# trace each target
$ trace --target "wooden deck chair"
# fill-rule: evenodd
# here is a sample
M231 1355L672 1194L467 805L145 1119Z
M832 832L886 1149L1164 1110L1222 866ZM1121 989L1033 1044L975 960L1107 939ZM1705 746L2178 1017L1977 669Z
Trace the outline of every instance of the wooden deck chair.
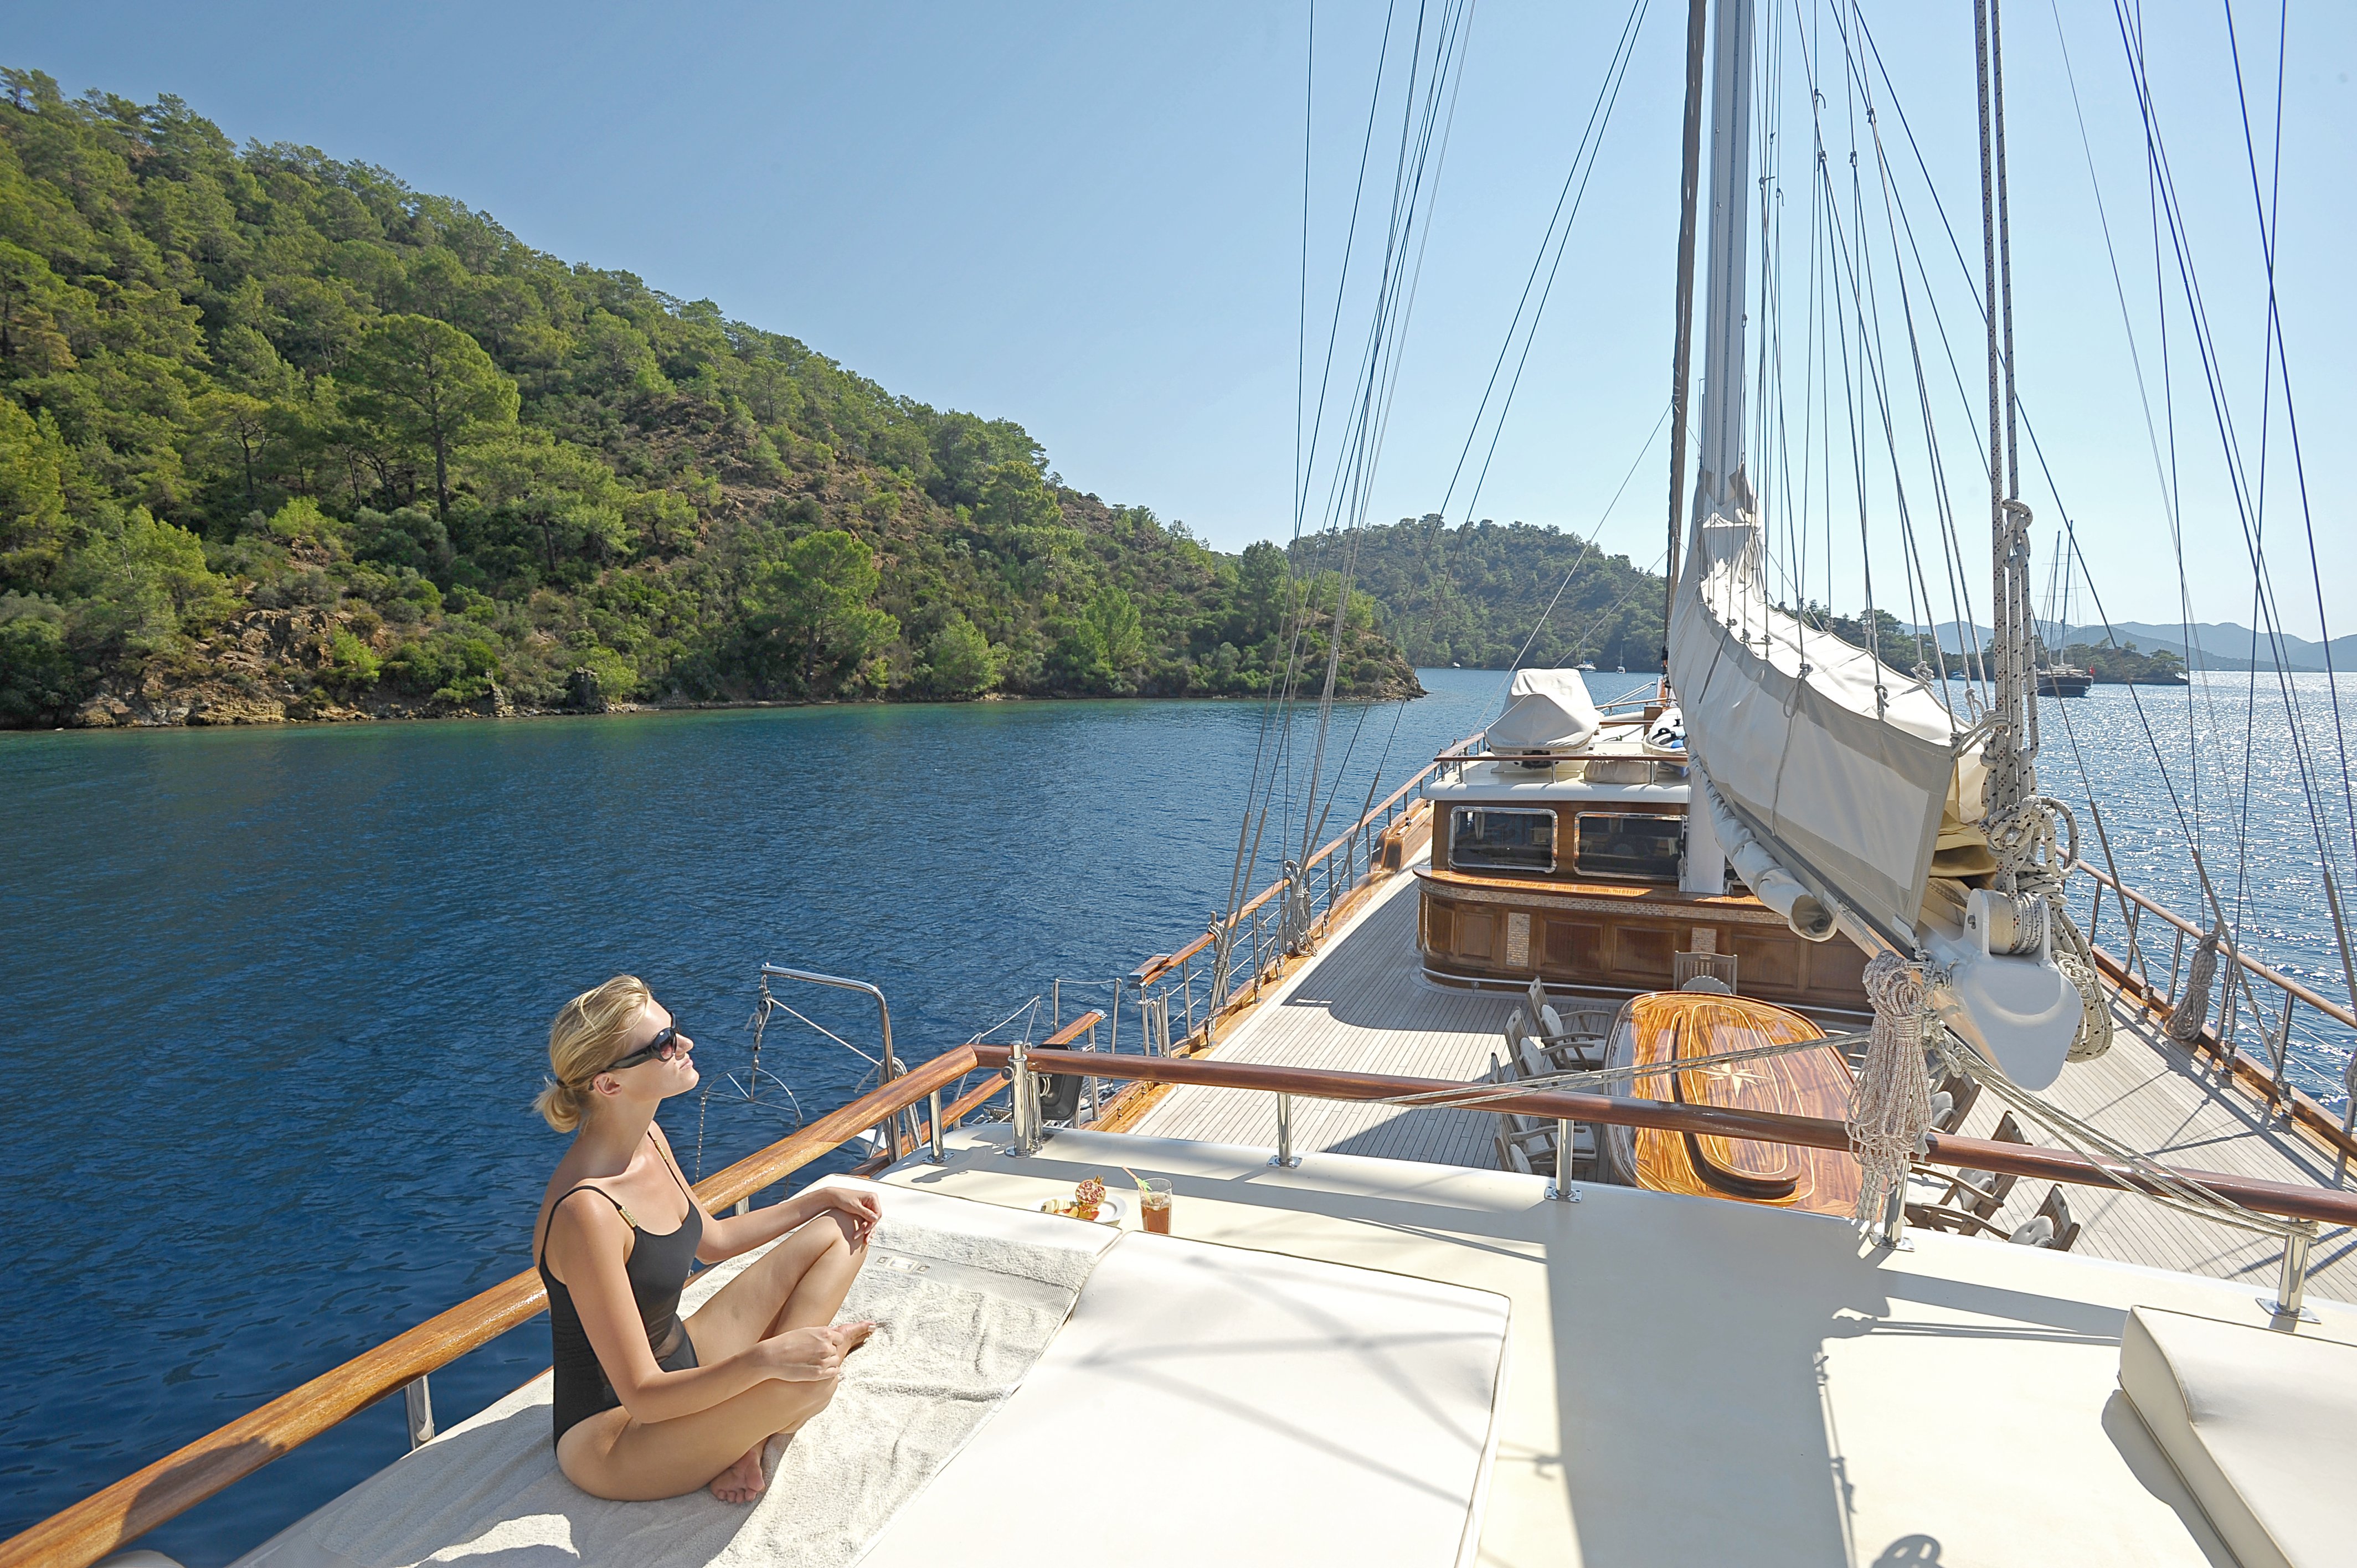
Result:
M1520 1078L1526 1079L1545 1078L1559 1070L1548 1058L1536 1038L1525 1037L1522 1042L1518 1058Z
M2046 1198L2031 1219L2012 1232L2008 1239L2015 1243L2066 1251L2072 1249L2083 1227L2072 1219L2068 1203L2061 1183L2050 1187Z
M1529 1031L1529 1016L1519 1004L1511 1013L1504 1027L1504 1037L1509 1059L1519 1058L1522 1045Z
M1964 1209L1984 1220L1992 1220L2018 1180L2016 1176L1967 1169L1956 1172L1940 1203L1944 1206ZM2029 1142L2012 1111L2007 1112L1991 1136L1995 1142L2025 1143Z
M1981 1092L1980 1083L1963 1073L1952 1073L1940 1082L1934 1092L1935 1108L1943 1096L1946 1097L1947 1104L1944 1109L1935 1111L1932 1125L1937 1131L1951 1133L1959 1131Z
M1551 1008L1540 1015L1547 1035L1544 1047L1559 1070L1591 1070L1603 1066L1607 1044L1616 1013L1614 1008L1592 1006L1574 1006L1560 1012Z
M1554 1123L1534 1118L1510 1114L1501 1116L1497 1141L1500 1168L1525 1174L1556 1175L1556 1155Z
M1546 993L1540 979L1534 975L1527 993L1530 1015L1535 1018L1543 1016L1549 1004Z

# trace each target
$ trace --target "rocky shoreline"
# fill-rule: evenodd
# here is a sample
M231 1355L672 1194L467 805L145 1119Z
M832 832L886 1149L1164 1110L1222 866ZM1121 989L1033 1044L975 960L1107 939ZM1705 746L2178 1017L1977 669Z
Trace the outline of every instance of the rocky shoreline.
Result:
M399 697L369 691L338 674L334 639L350 629L350 615L323 608L254 609L237 616L188 655L151 661L135 678L106 681L59 725L28 727L93 729L237 726L468 718L501 718L819 705L804 702L769 699L632 701L608 696L594 669L571 671L560 703L524 701L494 682L473 696ZM1384 689L1348 699L1390 701L1425 693L1394 689L1388 682ZM1039 700L993 693L976 699L985 702Z

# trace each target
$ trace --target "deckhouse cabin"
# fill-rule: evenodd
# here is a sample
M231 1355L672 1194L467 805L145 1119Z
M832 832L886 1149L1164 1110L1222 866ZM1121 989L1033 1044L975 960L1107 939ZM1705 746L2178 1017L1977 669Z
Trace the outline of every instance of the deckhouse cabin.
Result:
M1866 1014L1862 952L1849 941L1810 942L1747 890L1699 895L1679 889L1692 800L1676 713L1653 701L1597 710L1575 671L1527 671L1517 673L1509 707L1475 749L1457 748L1441 757L1442 772L1426 786L1434 814L1431 866L1420 870L1418 943L1426 977L1445 985L1525 987L1534 976L1549 987L1614 997L1676 988L1697 975L1710 975L1740 993L1815 1013Z

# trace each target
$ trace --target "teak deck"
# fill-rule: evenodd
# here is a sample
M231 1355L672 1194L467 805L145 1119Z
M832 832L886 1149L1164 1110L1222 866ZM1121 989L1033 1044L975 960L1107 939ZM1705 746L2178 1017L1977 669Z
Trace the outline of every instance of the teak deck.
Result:
M1402 875L1211 1054L1219 1059L1473 1079L1504 1052L1502 1029L1514 993L1444 990L1418 973L1416 878ZM2163 1036L2139 1009L2115 1006L2116 1042L2104 1057L2068 1068L2050 1094L2060 1105L2167 1163L2327 1187L2336 1186L2336 1158L2309 1137L2266 1115L2264 1106ZM2266 1238L2170 1212L2135 1194L2081 1187L2069 1191L2073 1216L2086 1227L2073 1250L2084 1255L2243 1281L2255 1291L2272 1288L2281 1247ZM1494 1117L1486 1112L1295 1101L1292 1110L1295 1147L1494 1168ZM1168 1090L1131 1126L1140 1134L1274 1146L1275 1113L1269 1095L1188 1086ZM2336 1300L2357 1303L2357 1233L2339 1228L2321 1232L2311 1255L2311 1291ZM2047 1182L2018 1182L1996 1219L2008 1228L2030 1218L2047 1195ZM1999 1112L1985 1094L1960 1131L1983 1138L1992 1132Z

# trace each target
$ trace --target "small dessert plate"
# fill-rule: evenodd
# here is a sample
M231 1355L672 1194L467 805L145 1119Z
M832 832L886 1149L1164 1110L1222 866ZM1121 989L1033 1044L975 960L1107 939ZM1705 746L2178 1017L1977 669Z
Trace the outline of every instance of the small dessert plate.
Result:
M1093 1222L1115 1228L1120 1226L1125 1208L1125 1199L1118 1195L1109 1194L1100 1204ZM1040 1211L1070 1218L1078 1218L1071 1213L1072 1200L1069 1198L1043 1200L1039 1206Z

